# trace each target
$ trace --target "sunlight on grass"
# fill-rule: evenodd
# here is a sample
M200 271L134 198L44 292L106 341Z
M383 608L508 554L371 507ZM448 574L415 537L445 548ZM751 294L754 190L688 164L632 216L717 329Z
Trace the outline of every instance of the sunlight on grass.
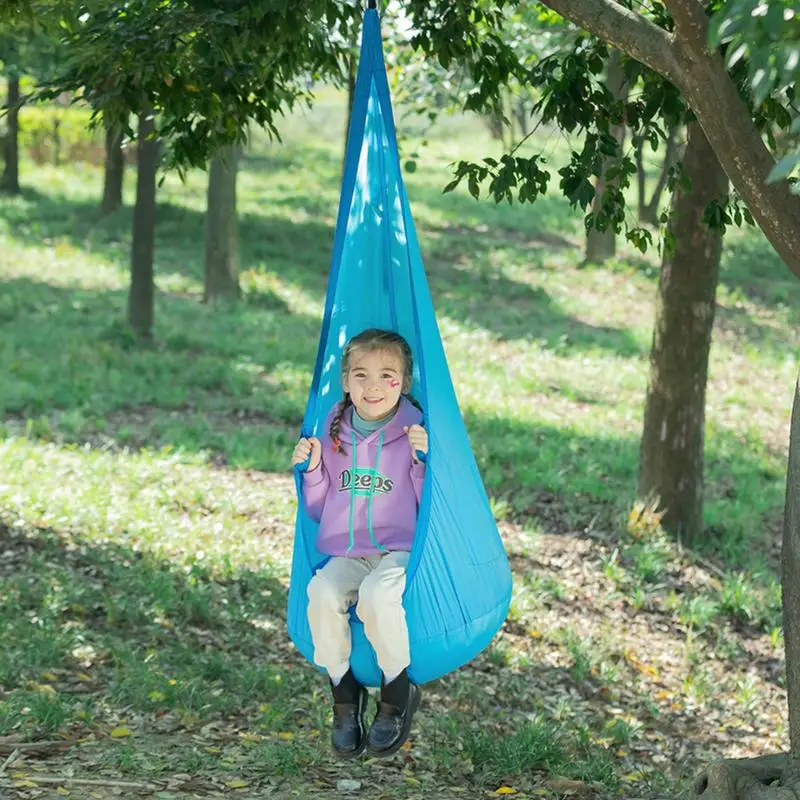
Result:
M200 561L215 571L263 565L268 556L275 561L285 549L285 532L281 532L281 546L274 540L280 525L290 526L296 505L290 477L277 481L244 481L231 473L221 473L192 464L199 460L192 451L129 454L104 452L100 449L66 448L19 439L12 439L0 444L0 462L5 466L0 491L0 509L30 525L48 526L94 543L123 541L133 550L190 564Z

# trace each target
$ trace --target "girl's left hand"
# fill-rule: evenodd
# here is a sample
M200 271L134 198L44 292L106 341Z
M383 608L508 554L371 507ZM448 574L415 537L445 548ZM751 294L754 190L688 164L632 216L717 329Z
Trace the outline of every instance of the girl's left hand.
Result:
M412 451L412 456L416 462L417 460L415 455L416 451L420 451L426 455L428 451L428 434L424 427L416 424L409 427L404 427L404 431L407 435Z

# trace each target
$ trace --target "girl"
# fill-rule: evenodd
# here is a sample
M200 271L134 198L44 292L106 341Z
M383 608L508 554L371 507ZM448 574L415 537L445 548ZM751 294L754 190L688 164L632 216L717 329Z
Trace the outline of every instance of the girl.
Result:
M368 748L373 755L391 755L406 741L421 694L419 687L409 681L406 670L410 662L407 625L402 600L425 468L417 456L428 452L428 436L421 424L423 414L408 396L412 383L412 354L408 343L396 333L371 328L352 338L343 351L341 368L344 397L329 416L324 438L300 439L293 453L293 466L310 459L303 477L303 497L308 514L320 524L317 549L332 557L310 581L308 615L314 647L314 661L328 671L333 697L333 749L342 758L353 758ZM375 651L382 674L379 710L367 734L364 719L368 697L367 690L356 681L349 666L351 647L348 608L357 602L356 612Z

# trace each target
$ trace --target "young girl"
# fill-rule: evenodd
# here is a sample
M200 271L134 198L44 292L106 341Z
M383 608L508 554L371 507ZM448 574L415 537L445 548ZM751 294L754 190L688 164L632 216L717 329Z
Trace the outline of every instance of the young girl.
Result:
M332 742L335 753L344 758L356 757L367 747L373 755L391 755L406 741L421 694L419 687L409 681L406 670L410 662L407 625L402 600L425 468L418 456L428 452L428 436L421 424L423 414L407 396L412 384L412 353L406 341L395 333L371 328L354 337L346 346L341 360L344 400L335 407L327 421L323 439L301 439L293 452L293 466L310 459L303 480L303 496L308 515L320 523L317 549L332 557L310 581L308 613L316 663L328 671L334 702ZM364 625L365 634L375 651L382 674L379 709L368 734L364 723L368 693L355 679L349 666L351 647L348 608L357 602L356 613Z

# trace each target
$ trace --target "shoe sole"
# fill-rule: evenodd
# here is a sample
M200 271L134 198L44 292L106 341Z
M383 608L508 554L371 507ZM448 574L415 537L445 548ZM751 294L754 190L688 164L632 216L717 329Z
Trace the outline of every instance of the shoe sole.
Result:
M345 760L355 759L363 753L367 745L367 732L365 719L368 706L369 695L367 690L362 687L359 696L359 712L358 716L361 733L361 744L356 750L350 751L341 751L332 746L332 752L338 759Z
M384 750L377 750L368 747L368 750L371 755L378 757L387 757L396 753L408 739L413 721L413 717L417 710L421 699L421 689L414 684L410 684L412 696L409 701L409 705L406 716L401 735L397 742L390 747Z

